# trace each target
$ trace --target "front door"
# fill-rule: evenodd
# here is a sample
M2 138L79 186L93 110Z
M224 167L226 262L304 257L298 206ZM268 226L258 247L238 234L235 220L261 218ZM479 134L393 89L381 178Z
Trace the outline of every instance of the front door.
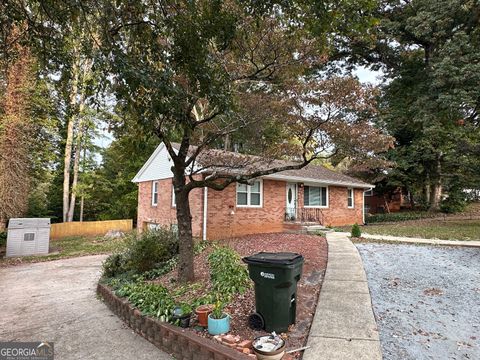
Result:
M296 219L297 211L296 212L297 204L297 184L295 183L287 183L286 186L286 219L289 220L294 220Z

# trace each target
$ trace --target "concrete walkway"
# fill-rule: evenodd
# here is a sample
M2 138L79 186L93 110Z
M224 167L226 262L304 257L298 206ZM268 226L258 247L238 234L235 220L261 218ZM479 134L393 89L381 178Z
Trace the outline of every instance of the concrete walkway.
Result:
M306 350L303 359L308 360L326 359L333 360L373 360L382 359L379 335L374 317L368 285L361 258L356 248L344 233L327 233L328 249L328 264L317 307L307 343L310 348Z
M68 360L73 359L95 359L99 360L122 359L126 360L137 359L149 359L166 360L172 358L132 331L96 297L96 284L100 275L101 264L105 256L97 255L15 266L0 269L0 292L2 300L0 314L0 341L54 341L54 359Z
M436 245L451 246L474 247L480 247L480 241L474 240L469 241L453 240L427 239L423 238L405 237L394 236L373 234L369 234L363 233L361 237L368 239L373 239L385 241L398 242L420 244L425 244Z

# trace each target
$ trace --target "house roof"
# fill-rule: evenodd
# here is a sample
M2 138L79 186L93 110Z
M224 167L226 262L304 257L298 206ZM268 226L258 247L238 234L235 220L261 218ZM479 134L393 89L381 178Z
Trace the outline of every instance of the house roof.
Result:
M257 156L243 154L227 151L215 149L206 149L199 154L197 167L202 171L208 173L216 171L233 175L238 175L247 174L259 169L264 170L271 168L299 164L296 162L274 159L269 159ZM310 164L300 169L292 170L287 170L264 176L264 178L291 181L328 185L336 185L363 188L372 188L375 186L357 179L326 168L323 166ZM172 142L172 146L177 150L180 148L180 144ZM196 146L191 146L188 152L192 153L196 150Z

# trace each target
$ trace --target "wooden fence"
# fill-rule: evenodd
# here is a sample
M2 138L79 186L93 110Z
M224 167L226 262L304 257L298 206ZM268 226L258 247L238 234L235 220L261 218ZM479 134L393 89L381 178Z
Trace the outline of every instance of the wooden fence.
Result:
M110 231L116 231L127 232L132 230L133 226L133 220L129 219L123 220L93 221L57 223L51 225L50 239L56 239L73 236L91 236L104 235Z

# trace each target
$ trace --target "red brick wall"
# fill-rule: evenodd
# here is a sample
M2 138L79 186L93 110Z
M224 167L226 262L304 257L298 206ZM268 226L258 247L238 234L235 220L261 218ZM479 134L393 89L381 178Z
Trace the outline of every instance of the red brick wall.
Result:
M217 239L259 233L283 232L285 228L286 186L285 181L263 180L263 202L262 207L236 207L236 184L232 184L222 191L208 190L207 239ZM144 228L149 221L167 226L176 223L176 213L171 201L172 191L172 179L159 180L158 206L151 206L151 192L152 182L144 182L139 185L138 228ZM363 222L363 189L354 189L355 198L353 210L347 207L347 188L343 187L329 186L329 207L321 210L324 218L324 225L333 226L349 225ZM190 195L190 203L192 215L192 228L194 236L202 238L203 226L203 189L194 189ZM303 186L298 186L298 207L303 207Z
M324 219L324 225L329 226L334 226L351 225L355 223L362 224L363 222L363 189L354 189L354 208L348 208L347 200L348 196L346 187L328 186L329 198L329 204L328 209L323 209Z
M222 191L208 190L208 206L207 237L210 239L216 239L249 234L279 232L283 231L284 216L285 212L286 193L285 182L281 182L270 180L263 180L263 206L260 208L252 208L236 207L236 184L232 184Z
M221 192L209 189L208 196L207 238L212 239L225 238L249 234L279 232L284 230L285 226L284 222L286 202L286 183L282 181L263 180L263 206L259 208L236 207L236 185L232 184ZM347 202L347 188L329 186L329 207L322 210L324 218L324 225L333 226L349 225L363 222L363 189L355 189L354 209L349 209ZM298 207L303 207L303 186L298 186Z
M147 223L155 223L168 227L172 224L176 224L176 209L172 205L172 179L166 179L162 180L158 180L158 202L157 206L152 206L152 181L142 182L138 184L139 188L138 199L138 210L137 227L140 229L145 229ZM203 211L203 189L198 188L193 190L190 194L190 204L192 216L192 228L193 236L197 237L201 237L202 233Z

